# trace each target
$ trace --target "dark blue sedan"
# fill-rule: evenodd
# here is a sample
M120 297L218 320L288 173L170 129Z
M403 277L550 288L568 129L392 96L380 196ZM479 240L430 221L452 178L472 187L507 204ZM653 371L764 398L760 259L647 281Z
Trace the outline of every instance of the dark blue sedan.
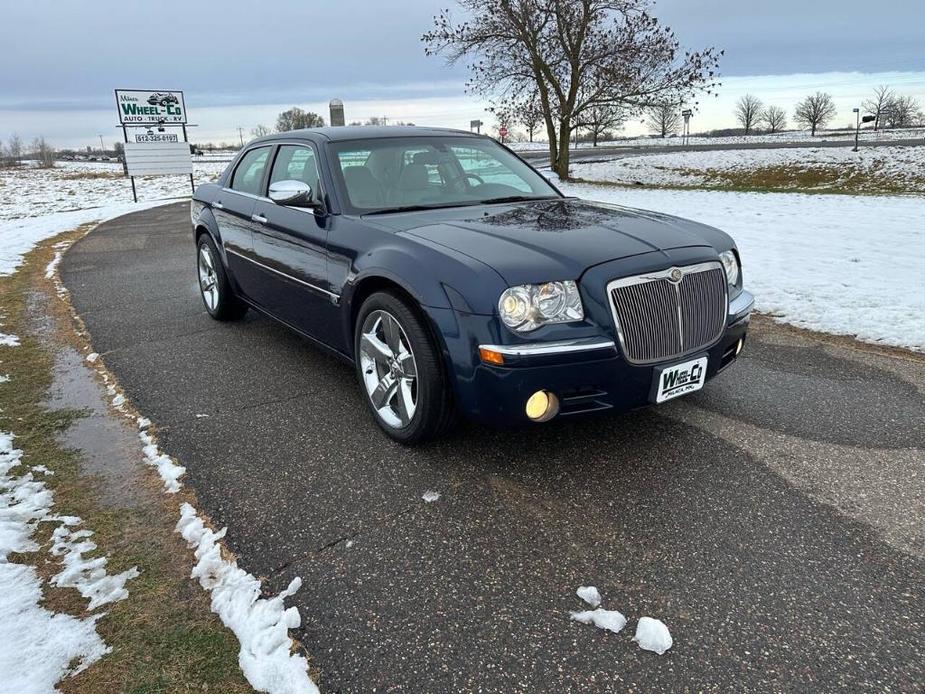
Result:
M344 127L282 133L250 142L215 183L198 187L191 208L202 299L209 314L217 320L237 320L252 306L353 363L370 412L388 436L408 444L444 433L458 413L492 423L545 422L557 417L660 403L696 390L735 360L744 344L753 297L743 289L739 255L732 238L717 229L675 217L564 197L551 183L513 153L488 137L443 129Z

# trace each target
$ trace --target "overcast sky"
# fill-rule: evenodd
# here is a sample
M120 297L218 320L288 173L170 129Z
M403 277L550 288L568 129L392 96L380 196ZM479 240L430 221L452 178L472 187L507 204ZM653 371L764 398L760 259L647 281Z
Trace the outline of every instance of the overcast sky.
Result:
M464 96L465 70L424 56L420 37L440 7L452 6L452 0L403 0L399 3L365 0L180 1L142 2L135 0L26 0L7 3L2 12L4 45L0 76L0 140L15 130L28 139L43 132L59 146L88 144L98 132L116 138L113 87L183 89L192 120L200 125L196 139L232 139L238 126L271 125L279 108L294 104L319 109L334 95L346 100L348 120L383 115L429 124L463 127L469 119L484 116L481 105ZM702 106L699 127L732 127L729 103L748 90L788 108L800 89L828 88L846 106L884 78L903 91L925 96L925 1L885 0L875 3L852 0L778 0L758 3L739 0L659 0L653 13L676 31L684 46L697 49L713 44L727 51L721 67L726 87L720 99Z

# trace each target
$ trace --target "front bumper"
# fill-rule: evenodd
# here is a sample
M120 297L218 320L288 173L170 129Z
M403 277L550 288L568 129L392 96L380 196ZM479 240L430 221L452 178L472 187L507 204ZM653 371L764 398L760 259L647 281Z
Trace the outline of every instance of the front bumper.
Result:
M517 422L530 423L524 409L527 398L540 389L556 394L561 406L559 417L608 410L624 411L649 404L655 370L703 355L708 356L707 381L733 363L746 336L754 297L744 290L730 302L725 331L717 342L700 353L655 364L633 365L624 359L614 341L603 337L511 346L479 345L504 354L504 366L479 363L459 391L462 409L477 419L496 423Z

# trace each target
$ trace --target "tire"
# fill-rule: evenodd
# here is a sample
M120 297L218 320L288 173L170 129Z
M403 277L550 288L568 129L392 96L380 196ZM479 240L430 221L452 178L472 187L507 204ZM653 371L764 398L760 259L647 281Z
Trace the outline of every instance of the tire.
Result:
M449 430L455 419L455 410L451 389L436 342L416 307L402 296L388 291L373 293L361 306L354 329L354 360L363 398L377 423L389 437L405 445L417 444L438 437Z
M204 233L197 239L197 275L201 298L207 311L212 318L219 321L228 321L237 320L243 317L247 311L248 306L235 295L217 249L209 234Z

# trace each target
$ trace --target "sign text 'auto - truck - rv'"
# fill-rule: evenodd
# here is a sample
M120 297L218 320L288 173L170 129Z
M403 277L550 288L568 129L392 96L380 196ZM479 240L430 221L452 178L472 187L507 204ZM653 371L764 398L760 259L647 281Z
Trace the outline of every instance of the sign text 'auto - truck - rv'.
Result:
M187 124L186 110L182 91L162 91L124 90L116 89L115 93L120 120L120 124L125 125Z

